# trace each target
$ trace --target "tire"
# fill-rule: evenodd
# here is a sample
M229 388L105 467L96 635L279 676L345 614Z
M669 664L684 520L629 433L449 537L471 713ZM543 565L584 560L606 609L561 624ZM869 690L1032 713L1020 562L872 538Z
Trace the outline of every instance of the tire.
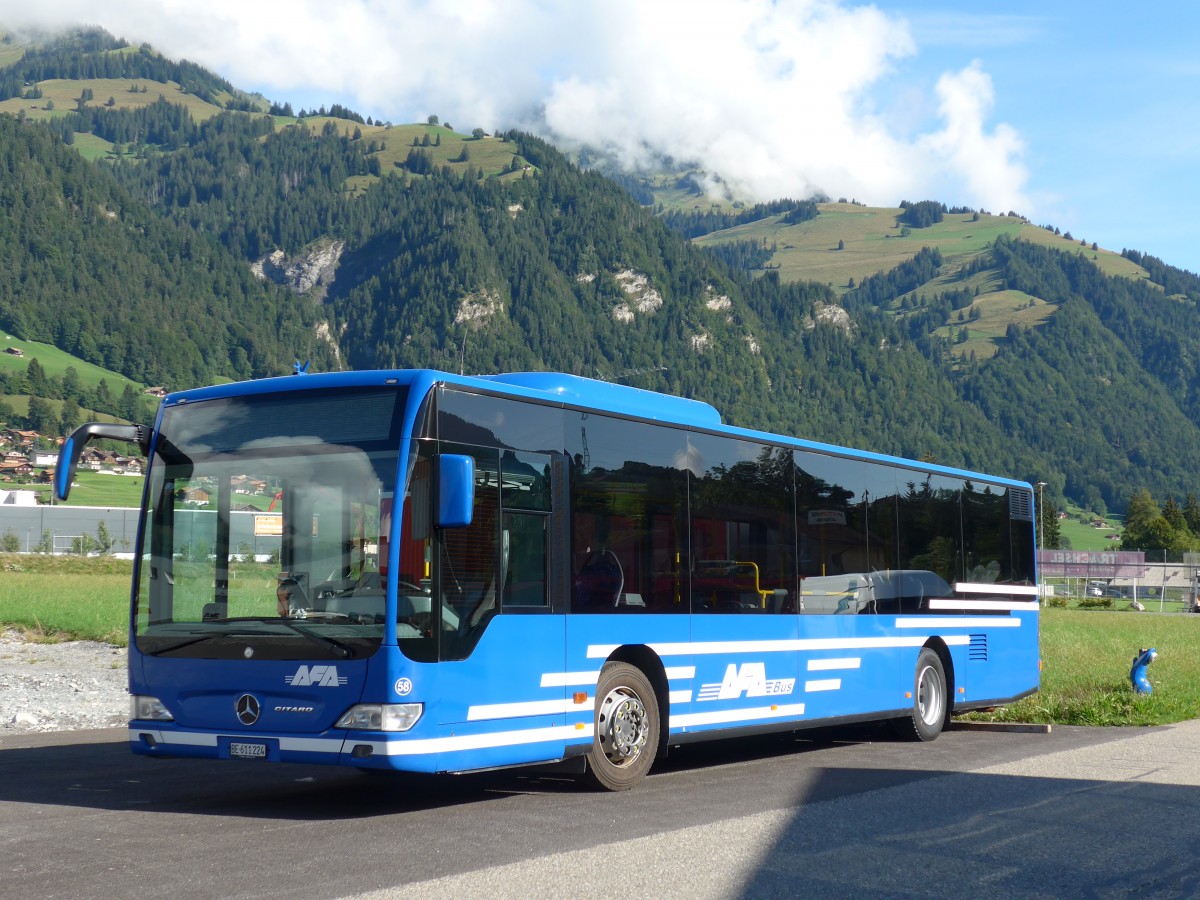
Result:
M593 745L587 756L589 777L597 787L611 791L629 790L643 779L653 764L658 749L660 726L658 701L652 686L641 670L627 663L613 662L603 668L597 685Z
M924 742L935 740L941 732L948 717L949 702L945 672L940 656L934 651L926 647L920 651L914 675L913 706L910 714L893 722L897 736L906 740Z

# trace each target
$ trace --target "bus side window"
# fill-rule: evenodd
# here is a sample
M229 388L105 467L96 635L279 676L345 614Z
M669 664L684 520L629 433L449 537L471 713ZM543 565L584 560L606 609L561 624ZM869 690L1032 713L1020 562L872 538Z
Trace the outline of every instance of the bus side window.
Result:
M779 614L795 612L796 540L792 454L788 449L711 435L692 434L688 436L690 473L689 496L691 503L692 611L698 613Z
M505 510L502 540L502 563L503 607L543 608L547 606L546 578L547 566L547 534L548 516L523 513L515 513Z
M567 435L572 458L571 491L571 545L572 611L588 613L684 613L688 612L686 584L687 486L684 468L688 440L684 431L590 414L568 414Z
M527 609L547 608L548 545L551 508L552 459L548 454L504 450L500 459L502 522L501 547L501 583L503 587L503 606Z

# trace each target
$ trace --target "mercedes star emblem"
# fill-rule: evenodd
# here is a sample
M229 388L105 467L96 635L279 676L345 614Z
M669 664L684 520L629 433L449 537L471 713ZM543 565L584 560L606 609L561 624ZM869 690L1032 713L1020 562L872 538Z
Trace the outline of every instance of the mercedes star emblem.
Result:
M249 694L243 694L237 700L235 706L236 715L240 722L245 725L252 725L258 720L260 713L260 705L258 700L253 696Z

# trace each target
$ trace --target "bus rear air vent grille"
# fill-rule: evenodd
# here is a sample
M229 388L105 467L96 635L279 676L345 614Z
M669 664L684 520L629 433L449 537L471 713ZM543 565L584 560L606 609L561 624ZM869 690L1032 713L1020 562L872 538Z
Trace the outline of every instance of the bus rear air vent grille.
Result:
M988 658L987 634L971 634L969 637L968 658L972 661L986 662Z
M1010 518L1014 520L1033 521L1033 510L1032 491L1025 489L1014 488L1009 490L1010 508Z

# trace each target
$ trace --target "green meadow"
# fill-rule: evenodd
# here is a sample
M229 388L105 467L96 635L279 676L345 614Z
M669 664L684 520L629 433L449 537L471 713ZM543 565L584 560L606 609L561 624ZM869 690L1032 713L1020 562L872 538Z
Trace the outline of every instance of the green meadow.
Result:
M1080 725L1156 725L1200 717L1200 656L1195 649L1200 642L1200 616L1180 613L1166 614L1093 610L1045 609L1041 617L1042 688L1037 694L988 714L975 714L971 718L994 721ZM1159 658L1147 668L1154 693L1142 696L1133 691L1129 676L1133 658L1141 648L1156 647Z
M114 372L84 361L49 344L23 340L6 332L0 332L0 371L25 373L31 358L36 358L48 376L62 378L68 368L74 368L81 384L93 391L101 380L106 380L111 396L120 397L126 385L131 385L140 393L145 386ZM3 351L12 347L23 352L23 357Z
M58 505L114 508L123 507L135 508L140 506L144 482L143 476L106 474L83 470L78 472L66 503L56 500L52 501ZM52 486L47 484L12 484L11 488L19 490L33 490L39 494L39 503L50 503Z

